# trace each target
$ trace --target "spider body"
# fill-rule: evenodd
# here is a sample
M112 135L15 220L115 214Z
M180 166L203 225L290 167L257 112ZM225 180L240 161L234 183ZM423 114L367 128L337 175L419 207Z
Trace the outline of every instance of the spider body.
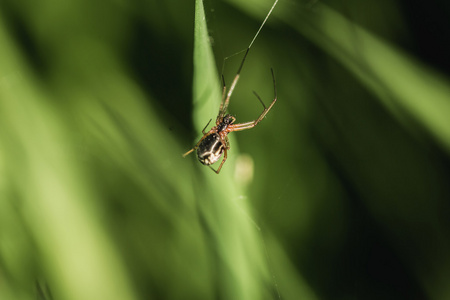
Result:
M211 133L199 144L197 151L197 155L200 162L205 165L211 165L218 161L224 152L227 147L222 140L218 133Z
M229 132L227 130L229 125L233 124L235 122L235 118L228 114L223 118L218 118L216 122L216 126L211 129L208 133L204 133L204 138L199 144L197 150L197 155L200 162L205 165L211 165L218 161L222 155L225 151L230 149L229 145L229 141L227 136Z

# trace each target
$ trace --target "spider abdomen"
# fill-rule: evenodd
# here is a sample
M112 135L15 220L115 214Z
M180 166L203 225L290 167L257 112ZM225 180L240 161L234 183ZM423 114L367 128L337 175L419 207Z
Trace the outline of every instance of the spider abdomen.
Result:
M201 163L205 165L210 165L218 161L224 151L225 146L221 140L219 133L212 133L205 137L198 147L197 152L198 158Z

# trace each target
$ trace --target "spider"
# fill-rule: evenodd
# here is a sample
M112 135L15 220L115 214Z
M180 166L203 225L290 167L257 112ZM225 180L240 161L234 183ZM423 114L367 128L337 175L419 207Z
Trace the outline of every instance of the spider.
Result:
M226 114L229 102L240 75L241 70L251 46L251 44L247 49L236 75L227 93L227 89L222 75L223 91L222 100L216 120L216 126L212 127L208 132L204 132L212 120L209 121L202 131L203 136L194 147L182 156L185 157L196 150L199 161L203 164L209 166L212 170L218 174L227 159L227 152L230 148L228 134L235 131L240 131L253 128L263 119L273 106L277 100L276 84L274 74L272 68L271 71L274 88L274 98L269 107L266 107L264 103L256 92L253 92L265 109L256 120L244 123L239 123L235 124L236 118L230 114ZM214 169L211 165L218 161L222 155L223 153L224 157L217 170Z
M240 76L241 71L249 51L264 25L279 1L275 0L272 6L255 35L247 48L238 70L228 91L225 84L224 78L222 75L223 90L222 99L218 115L216 119L216 125L207 132L205 130L211 122L211 119L202 130L203 136L194 147L182 156L185 157L196 150L199 161L203 164L209 166L212 170L218 174L227 159L227 152L230 148L228 134L235 131L240 131L253 128L266 116L277 100L276 84L274 74L272 68L271 71L274 88L274 98L269 107L266 107L264 103L255 91L254 93L265 109L256 120L250 122L234 124L237 119L233 116L226 113L230 99ZM219 160L223 153L224 157L217 170L210 166Z

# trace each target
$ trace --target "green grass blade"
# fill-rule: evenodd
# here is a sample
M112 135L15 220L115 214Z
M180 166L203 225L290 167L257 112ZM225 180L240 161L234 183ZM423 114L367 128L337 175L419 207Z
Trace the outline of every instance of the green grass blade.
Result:
M219 176L214 174L209 168L202 166L203 190L200 194L199 205L208 229L211 233L209 239L211 247L217 252L220 264L219 281L222 293L221 298L228 299L262 299L266 283L269 277L266 266L266 260L263 254L264 246L256 225L253 221L246 202L245 190L234 180L233 171L235 167L235 158L238 154L237 148L234 143L228 159ZM195 10L194 57L194 81L193 85L194 99L194 121L198 131L202 129L211 117L214 121L220 104L221 94L220 84L210 44L203 5L203 1L197 0Z
M221 92L218 72L217 71L213 53L211 47L206 21L205 13L202 0L197 0L195 6L194 43L194 55L193 59L194 63L193 90L193 99L194 111L193 115L195 124L198 131L202 130L210 118L214 118L218 111L221 99ZM211 122L214 123L215 119Z

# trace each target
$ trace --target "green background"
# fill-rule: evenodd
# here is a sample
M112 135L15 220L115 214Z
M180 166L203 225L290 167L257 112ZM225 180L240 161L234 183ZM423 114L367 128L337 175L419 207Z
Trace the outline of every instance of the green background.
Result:
M257 128L230 134L231 146L227 160L219 176L198 162L194 153L183 159L181 155L195 145L209 119L215 119L221 98L220 73L228 84L232 81L243 54L271 6L271 0L237 1L198 1L49 0L35 1L7 0L0 3L0 299L450 299L449 183L450 173L450 91L448 51L449 6L445 1L417 2L381 0L280 1L252 47L228 109L241 123L256 119L263 109L252 93L255 89L267 105L274 98L270 68L275 72L279 101Z

